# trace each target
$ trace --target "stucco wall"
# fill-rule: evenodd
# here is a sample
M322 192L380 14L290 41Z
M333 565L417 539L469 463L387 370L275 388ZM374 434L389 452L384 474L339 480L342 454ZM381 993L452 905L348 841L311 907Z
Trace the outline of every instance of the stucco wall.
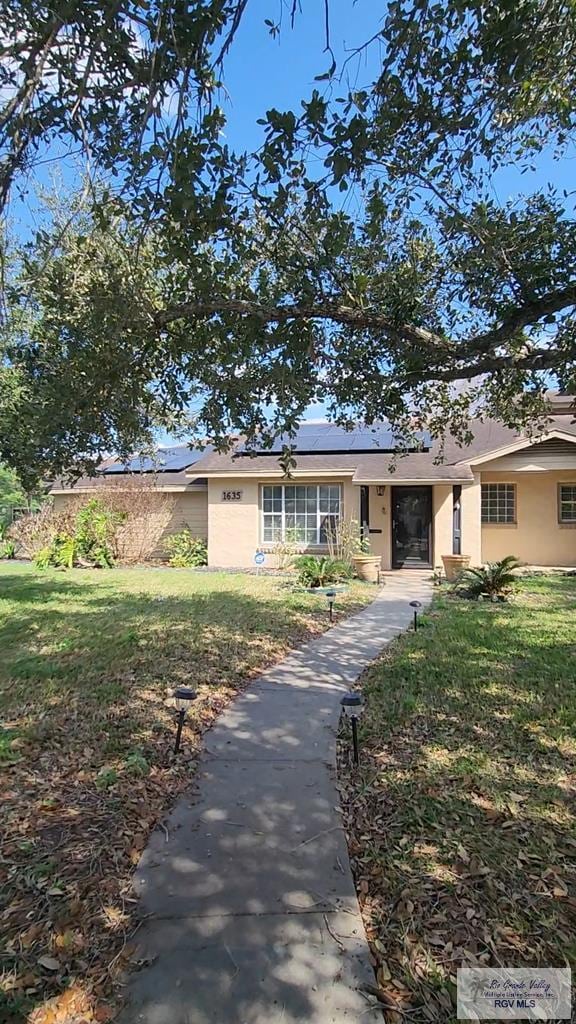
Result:
M474 474L474 482L462 484L461 507L462 554L470 556L472 566L479 566L483 560L482 547L481 520L481 485L480 474Z
M576 483L576 473L572 470L534 473L526 472L482 472L482 482L499 482L516 484L516 524L482 524L482 561L494 561L512 553L529 564L542 565L576 565L576 526L558 523L558 486L559 482Z
M436 568L442 566L442 556L452 554L453 548L453 492L452 485L440 484L433 486L433 563Z
M269 553L265 564L274 566L273 545L261 543L260 487L264 484L282 484L282 480L278 478L265 480L249 479L242 477L228 477L208 480L208 564L215 567L252 567L255 551L260 548ZM330 478L305 479L297 477L292 481L296 484L340 484L342 488L344 517L359 518L359 489L352 484L350 479ZM242 491L242 497L236 501L225 501L222 496L224 491ZM316 553L322 549L312 548Z
M391 489L389 485L384 486L384 495L378 495L378 489L376 485L369 485L369 525L372 530L381 530L381 533L370 533L370 544L371 552L382 557L382 569L390 569L391 563Z

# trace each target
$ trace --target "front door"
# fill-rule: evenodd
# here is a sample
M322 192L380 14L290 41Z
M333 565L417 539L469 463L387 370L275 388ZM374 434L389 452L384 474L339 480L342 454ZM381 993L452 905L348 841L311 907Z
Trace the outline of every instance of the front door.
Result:
M432 488L425 486L392 487L392 568L423 568L432 566Z

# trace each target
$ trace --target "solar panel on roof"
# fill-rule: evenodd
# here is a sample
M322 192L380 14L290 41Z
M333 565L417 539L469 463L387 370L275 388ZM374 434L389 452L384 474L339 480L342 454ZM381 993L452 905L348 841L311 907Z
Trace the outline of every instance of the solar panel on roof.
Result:
M284 445L288 445L294 448L296 452L314 454L326 453L390 452L406 447L410 451L420 447L425 449L431 447L431 438L429 432L418 432L404 445L402 439L385 424L378 424L372 427L357 426L349 432L335 424L302 424L292 437L286 434L280 435L270 447L254 444L240 447L239 452L257 452L261 454L280 454Z
M176 446L171 448L161 449L152 457L146 456L136 456L124 462L119 462L106 468L103 472L107 474L166 472L175 472L183 470L199 461L207 453L212 450L211 446L201 449L192 449L187 446Z

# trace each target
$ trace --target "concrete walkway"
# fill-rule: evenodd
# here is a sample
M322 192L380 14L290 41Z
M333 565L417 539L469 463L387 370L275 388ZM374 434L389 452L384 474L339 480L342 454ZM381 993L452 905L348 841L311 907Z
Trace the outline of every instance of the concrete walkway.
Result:
M135 876L142 915L150 915L138 933L142 969L131 977L122 1024L370 1024L383 1018L362 991L363 984L375 985L350 869L335 783L335 748L341 696L382 648L412 621L411 599L429 600L429 574L400 573L386 579L386 585L369 607L324 634L261 675L208 732L194 790L179 801L165 826L154 833Z

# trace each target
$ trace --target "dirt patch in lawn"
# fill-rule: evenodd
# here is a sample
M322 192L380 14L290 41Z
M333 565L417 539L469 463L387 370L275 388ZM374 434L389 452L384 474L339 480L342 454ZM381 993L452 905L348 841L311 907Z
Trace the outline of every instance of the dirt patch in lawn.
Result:
M462 966L570 966L576 954L576 834L575 830L576 688L573 655L576 632L576 582L574 577L525 579L516 598L508 605L497 606L440 598L417 634L406 634L364 675L366 706L362 727L362 767L356 774L349 769L347 745L341 744L340 782L350 854L375 970L378 995L388 1024L456 1021L456 970Z
M292 593L282 581L267 577L126 570L37 574L24 565L0 569L0 707L3 723L0 732L0 928L3 938L0 1007L1 1024L75 1024L112 1019L115 993L134 963L132 874L152 829L193 775L204 732L228 702L265 666L281 658L290 648L322 632L329 625L325 597ZM173 758L174 720L169 695L178 684L194 685L199 693L186 723L182 756ZM370 588L355 585L337 601L338 618L361 608L374 595Z

